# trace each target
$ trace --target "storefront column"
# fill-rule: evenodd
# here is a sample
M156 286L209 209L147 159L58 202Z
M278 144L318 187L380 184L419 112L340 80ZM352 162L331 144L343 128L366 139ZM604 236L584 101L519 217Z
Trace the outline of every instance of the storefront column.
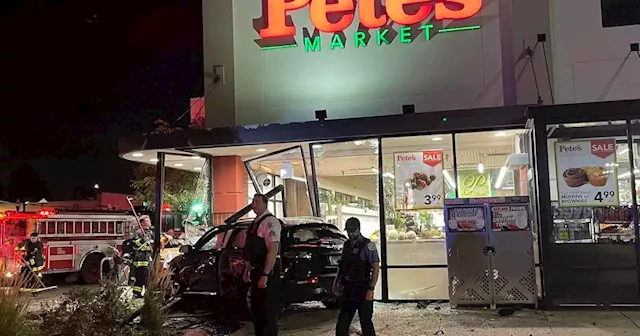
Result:
M223 223L225 219L242 208L247 205L247 175L243 161L240 156L222 156L212 158L211 172L213 183L213 225Z
M632 221L634 230L634 241L636 265L636 269L638 280L638 285L640 289L640 233L638 229L638 210L636 184L636 179L634 154L633 128L632 130L631 120L626 120L627 143L630 150L628 151L630 178L632 205Z
M385 209L384 204L385 204L384 189L384 181L383 177L384 167L382 145L382 139L381 137L377 139L378 141L378 151L377 155L378 163L377 172L378 178L378 196L380 227L380 252L381 266L379 279L380 277L382 292L382 302L389 302L388 273L388 267L386 227Z
M154 244L153 248L154 254L154 258L157 256L161 248L160 243L161 243L162 221L163 196L164 192L165 170L165 153L161 152L157 152L156 177L156 187L155 200L154 217L155 221L154 226Z
M549 175L549 163L546 125L542 122L538 120L534 120L533 132L534 148L534 161L535 181L537 182L536 195L539 214L539 227L538 236L540 256L543 303L543 309L548 309L552 307L553 299L553 287L549 267L550 263L545 261L552 256L550 251L554 243L552 223L553 223L553 215L551 205L551 200Z

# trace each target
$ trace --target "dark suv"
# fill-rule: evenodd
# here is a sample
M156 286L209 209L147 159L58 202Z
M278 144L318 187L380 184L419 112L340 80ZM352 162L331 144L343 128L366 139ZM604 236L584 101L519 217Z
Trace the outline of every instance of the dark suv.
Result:
M282 278L284 289L283 303L286 304L320 300L328 307L333 307L335 303L331 288L337 272L343 245L347 238L337 227L314 217L283 218L284 224L281 235ZM239 220L233 223L217 226L209 230L192 246L184 246L180 249L183 254L173 259L169 265L173 273L173 280L179 293L183 295L193 295L208 296L224 300L225 305L237 303L243 306L247 296L248 286L242 280L244 265L244 249L247 229L251 220Z

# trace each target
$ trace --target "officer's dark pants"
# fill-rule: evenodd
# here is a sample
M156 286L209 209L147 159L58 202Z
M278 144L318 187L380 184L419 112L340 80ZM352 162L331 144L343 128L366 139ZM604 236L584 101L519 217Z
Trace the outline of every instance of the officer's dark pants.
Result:
M136 269L135 283L133 287L133 291L135 296L141 296L144 288L147 284L147 280L148 276L149 268L148 266L137 266Z
M341 308L336 326L336 336L349 336L349 328L357 310L361 326L363 336L375 336L375 332L372 320L373 312L373 301L366 301L366 295L368 284L344 284L343 293L341 300Z
M278 336L278 317L281 309L282 291L282 284L280 279L274 276L270 276L267 282L267 286L264 290L258 287L258 283L262 272L252 272L251 277L251 312L256 336ZM279 274L279 271L274 271L273 274Z

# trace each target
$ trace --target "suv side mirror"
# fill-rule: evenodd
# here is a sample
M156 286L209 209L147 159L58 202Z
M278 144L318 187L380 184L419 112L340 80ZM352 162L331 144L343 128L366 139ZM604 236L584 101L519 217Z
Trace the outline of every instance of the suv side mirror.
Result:
M190 245L183 245L179 248L179 252L183 254L187 254L191 252L193 249L194 248Z

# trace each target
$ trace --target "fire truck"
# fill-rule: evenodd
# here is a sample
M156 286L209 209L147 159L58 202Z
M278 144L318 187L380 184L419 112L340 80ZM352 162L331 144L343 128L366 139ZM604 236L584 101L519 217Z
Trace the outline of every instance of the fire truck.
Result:
M58 212L54 209L42 209L37 212L22 212L8 211L0 214L0 246L2 252L4 276L12 276L20 266L22 255L16 247L21 241L28 239L31 233L36 232L44 248L45 263L41 275L69 273L71 279L79 277L87 284L96 284L108 265L101 263L103 259L112 255L115 247L121 251L122 244L135 230L137 223L135 217L123 212Z

